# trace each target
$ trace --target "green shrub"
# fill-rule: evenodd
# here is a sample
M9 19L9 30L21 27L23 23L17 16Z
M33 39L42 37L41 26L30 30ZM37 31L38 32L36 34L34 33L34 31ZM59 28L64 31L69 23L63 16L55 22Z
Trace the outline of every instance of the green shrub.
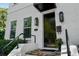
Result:
M63 42L61 38L60 38L56 40L56 43L57 47L58 47L63 44Z
M12 42L9 46L4 49L3 50L5 55L8 55L15 47L17 45L17 41L13 41L15 42Z
M4 39L4 37L5 31L0 31L0 40Z
M16 46L18 41L18 43L24 43L24 40L19 39L21 40L17 41L19 40L15 40L9 45L5 48L4 48L8 43L12 41L13 40L0 40L0 48L4 49L3 50L3 54L6 55L8 55Z
M0 48L2 48L12 40L0 40Z

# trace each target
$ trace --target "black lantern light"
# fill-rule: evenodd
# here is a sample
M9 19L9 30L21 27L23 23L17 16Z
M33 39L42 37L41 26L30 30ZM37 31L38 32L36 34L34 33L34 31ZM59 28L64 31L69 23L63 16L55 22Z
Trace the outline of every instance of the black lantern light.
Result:
M38 26L39 26L39 21L37 16L35 19L35 25Z
M39 26L39 20L37 16L35 19L35 26ZM38 31L37 27L36 29L35 27L34 31Z
M60 22L64 22L64 14L61 10L61 12L59 12L59 18Z

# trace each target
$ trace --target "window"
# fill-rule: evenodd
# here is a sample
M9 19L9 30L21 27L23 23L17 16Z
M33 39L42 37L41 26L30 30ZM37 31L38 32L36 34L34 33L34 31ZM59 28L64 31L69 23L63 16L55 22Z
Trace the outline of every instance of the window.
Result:
M24 38L30 38L31 36L31 17L27 17L29 18L24 18Z
M10 38L15 38L16 28L16 21L12 21L11 24L11 29L10 34Z

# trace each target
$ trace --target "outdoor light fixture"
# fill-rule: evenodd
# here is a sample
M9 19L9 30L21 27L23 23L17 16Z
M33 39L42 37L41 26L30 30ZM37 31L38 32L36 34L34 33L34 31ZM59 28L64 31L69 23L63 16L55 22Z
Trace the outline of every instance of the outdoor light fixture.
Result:
M37 16L35 19L35 26L39 26L39 20ZM37 27L36 29L35 27L34 31L38 31Z
M60 22L64 22L64 14L61 10L59 13L59 18Z
M39 26L39 21L37 16L35 19L35 25L38 26Z
M62 29L61 31L61 26L57 26L57 32L60 33L61 33Z

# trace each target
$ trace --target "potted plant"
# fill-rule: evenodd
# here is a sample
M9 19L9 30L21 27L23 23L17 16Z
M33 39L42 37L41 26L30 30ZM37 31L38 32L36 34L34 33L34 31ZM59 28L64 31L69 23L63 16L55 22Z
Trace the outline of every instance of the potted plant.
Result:
M61 50L61 46L63 43L62 39L60 37L58 40L57 38L57 43L59 50L60 52Z

